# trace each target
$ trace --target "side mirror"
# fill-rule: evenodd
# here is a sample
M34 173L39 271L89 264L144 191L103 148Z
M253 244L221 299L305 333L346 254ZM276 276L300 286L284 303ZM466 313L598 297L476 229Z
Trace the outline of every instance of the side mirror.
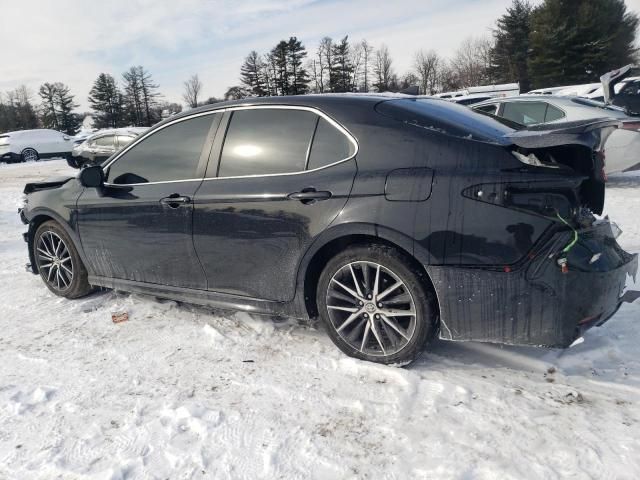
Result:
M89 166L84 168L79 172L78 179L82 186L89 188L98 188L104 185L104 172L101 166L96 165L94 166Z

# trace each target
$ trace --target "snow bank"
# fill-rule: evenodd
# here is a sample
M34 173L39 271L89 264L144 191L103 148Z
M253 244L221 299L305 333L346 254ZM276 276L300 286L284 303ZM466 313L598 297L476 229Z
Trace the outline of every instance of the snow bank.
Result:
M260 479L415 478L461 479L582 478L638 478L640 474L640 361L638 357L640 305L625 305L607 325L589 332L582 343L566 351L439 342L416 364L407 370L370 364L342 356L318 326L211 310L143 296L106 291L74 302L54 297L35 276L25 273L26 252L16 211L25 181L70 172L62 160L0 167L0 364L0 479L94 478L105 479L166 478ZM640 177L615 177L607 196L607 210L625 232L620 240L624 247L639 252ZM130 320L116 325L110 320L112 311L128 311Z

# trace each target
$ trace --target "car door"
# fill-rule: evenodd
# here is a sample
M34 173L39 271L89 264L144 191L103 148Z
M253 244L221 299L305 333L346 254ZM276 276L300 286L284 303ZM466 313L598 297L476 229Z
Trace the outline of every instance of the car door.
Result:
M356 171L355 155L357 147L355 140L338 124L321 113L304 108L271 106L236 109L225 114L213 151L219 154L215 161L210 161L206 179L196 194L194 217L194 245L205 270L209 290L217 292L277 301L290 301L294 297L297 269L301 258L317 236L327 228L340 212L348 198Z
M84 190L77 202L77 224L90 275L132 281L199 289L206 289L206 278L193 246L192 235L193 196L202 181L214 133L221 116L207 113L181 119L168 123L131 145L105 167L106 181L104 188Z
M91 161L96 164L101 163L109 157L115 152L115 148L114 144L116 139L115 135L105 135L92 140L90 145L90 149Z

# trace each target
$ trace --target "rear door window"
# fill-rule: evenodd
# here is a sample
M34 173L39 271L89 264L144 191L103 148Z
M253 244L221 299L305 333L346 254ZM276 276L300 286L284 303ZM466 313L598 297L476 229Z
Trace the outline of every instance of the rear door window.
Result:
M545 122L550 122L561 119L565 117L565 113L563 111L556 107L550 104L548 104L545 116Z
M545 119L547 104L543 102L504 102L501 116L514 122L524 125L530 125L534 124L545 123Z
M315 132L309 156L308 169L314 169L329 165L348 158L352 156L355 152L355 147L345 134L338 130L337 128L324 118L318 116L318 123Z
M118 148L122 148L132 142L135 137L133 136L117 135Z
M307 157L316 122L317 114L304 110L267 108L238 110L232 113L221 155L218 176L227 177L289 173L304 171Z
M113 134L108 136L104 136L96 139L95 141L95 145L105 147L113 147L114 143L114 138Z

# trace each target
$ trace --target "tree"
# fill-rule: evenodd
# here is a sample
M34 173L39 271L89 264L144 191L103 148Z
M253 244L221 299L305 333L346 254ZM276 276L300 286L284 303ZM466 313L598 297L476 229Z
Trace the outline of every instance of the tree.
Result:
M303 66L304 59L307 55L306 47L295 37L290 37L287 46L287 60L289 68L289 74L290 78L289 82L290 88L287 94L294 95L304 94L308 92L309 88L309 76L307 71Z
M26 86L22 85L14 90L6 92L6 95L0 95L0 132L37 128L39 124L37 115L32 103L32 94Z
M100 73L95 81L89 93L88 101L92 109L95 113L94 118L94 126L97 128L114 128L121 127L126 125L124 118L124 97L117 85L115 78L111 74Z
M492 80L490 71L492 43L490 39L486 38L480 38L468 37L461 44L451 61L450 66L460 85L463 88L491 83Z
M370 86L370 73L371 69L372 57L374 50L373 46L368 43L366 39L363 39L360 44L362 53L362 81L360 89L361 91L366 93L369 92Z
M436 92L438 84L439 68L443 65L443 60L433 49L427 52L421 50L416 53L414 60L414 69L417 75L418 84L423 94L432 95Z
M56 85L47 82L40 86L39 95L42 101L41 108L41 119L44 127L56 130L59 130L58 112L56 103Z
M247 89L241 86L233 86L228 88L224 95L224 100L236 100L246 98L250 96L251 94Z
M133 66L127 71L123 73L123 79L125 83L125 109L129 122L136 126L151 126L159 120L154 109L157 104L157 99L159 95L157 92L158 86L153 81L150 73L141 66Z
M529 40L531 28L531 20L533 8L527 0L513 0L512 4L504 15L497 20L496 27L493 32L494 40L494 45L491 51L491 69L492 75L497 83L519 82L521 92L528 92L531 88L529 74L528 61L530 44Z
M70 88L60 82L42 84L39 90L39 95L42 100L41 108L42 122L44 127L61 131L70 135L74 135L80 123L78 116L72 112L78 106L74 101L74 97L70 92Z
M330 85L332 92L347 92L352 91L352 75L354 70L354 66L351 62L351 55L350 46L348 40L348 36L344 36L340 42L332 45L332 59L333 63L331 68Z
M315 85L315 91L318 93L325 93L326 91L330 91L331 75L331 70L333 67L333 58L332 54L333 48L333 40L329 37L324 37L321 40L316 51L315 57L312 61L311 65L312 75Z
M198 107L198 98L202 89L202 84L197 74L194 74L186 81L184 83L185 90L183 94L183 98L189 107L194 108Z
M81 122L81 117L72 111L79 106L74 101L74 97L70 92L70 88L61 83L56 83L57 87L55 98L60 113L59 130L69 135L74 135L76 134Z
M240 80L243 85L255 96L264 96L268 94L266 75L268 71L264 62L260 55L255 51L251 51L244 61L241 67Z
M623 0L545 0L532 14L530 39L531 51L529 66L534 88L560 85L584 83L598 81L601 74L634 61L637 52L635 41L639 20L637 15L628 11Z
M375 56L374 73L376 77L376 81L374 85L378 92L390 91L392 87L394 73L392 66L392 60L387 46L383 44L377 51Z

